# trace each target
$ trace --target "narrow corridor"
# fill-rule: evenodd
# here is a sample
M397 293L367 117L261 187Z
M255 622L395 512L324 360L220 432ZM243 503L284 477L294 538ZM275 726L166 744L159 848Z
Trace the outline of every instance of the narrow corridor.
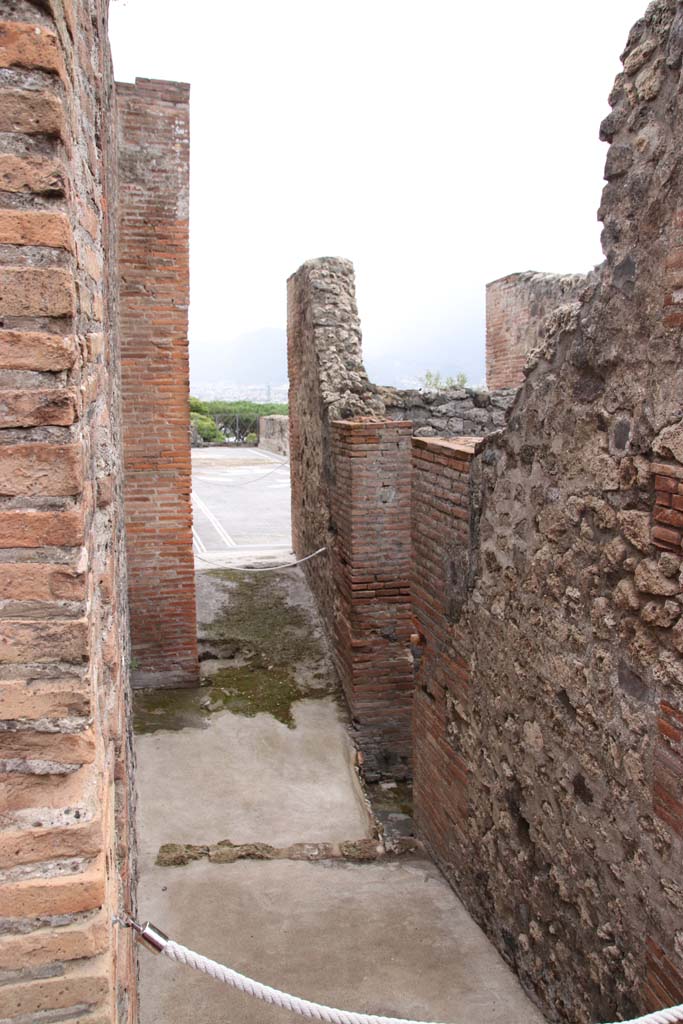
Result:
M514 977L435 868L410 837L404 790L378 789L375 818L357 774L347 718L310 595L300 569L261 575L209 570L198 574L199 630L204 685L198 690L136 693L136 742L139 792L138 821L140 852L139 913L181 942L262 981L305 997L350 1009L459 1024L541 1024L543 1018L529 1002ZM143 951L141 955L141 1024L266 1024L291 1019L290 1015Z

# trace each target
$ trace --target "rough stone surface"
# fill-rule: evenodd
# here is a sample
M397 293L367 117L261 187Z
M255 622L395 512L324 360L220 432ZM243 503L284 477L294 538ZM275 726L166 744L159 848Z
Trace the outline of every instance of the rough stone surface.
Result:
M417 677L415 724L416 815L422 835L465 902L553 1020L612 1019L683 1001L680 868L683 852L683 577L683 455L681 427L683 295L683 150L680 71L683 57L683 5L675 0L655 0L632 30L601 133L610 142L601 210L605 264L587 277L521 274L494 283L489 290L489 387L520 386L501 428L482 441L415 438L413 484L413 655ZM291 433L293 478L303 477L292 498L301 538L339 550L334 464L324 412L314 323L323 324L323 363L332 344L337 395L345 390L339 355L349 339L319 297L306 291L311 272L342 273L353 340L349 364L365 403L350 402L344 418L402 416L410 406L435 434L448 427L448 407L432 428L421 400L373 390L359 372L358 325L348 295L351 281L334 261L318 261L299 270L290 294ZM344 572L310 577L327 621L333 623L353 560L345 559ZM350 518L361 520L373 497L346 490ZM364 555L368 563L383 538L370 537ZM461 418L456 403L475 399L463 394L454 397L453 429ZM378 463L376 489L385 483Z
M284 456L289 456L289 418L285 415L269 415L259 417L259 447Z
M381 387L380 392L388 417L412 422L414 436L427 437L466 435L486 435L504 426L507 411L513 403L517 387L503 388L492 392L467 388L454 388L441 391L405 390Z
M682 5L672 0L655 0L632 31L612 96L613 114L603 133L612 141L600 214L606 262L571 303L546 317L543 343L533 356L505 428L471 458L454 497L446 463L423 463L430 490L465 525L430 531L414 508L415 572L442 606L441 634L423 614L416 711L416 816L422 832L454 886L552 1019L615 1019L682 1002L683 972L679 934L683 845L683 671L680 636L683 474L679 454L683 368L680 360L683 149L680 72ZM520 309L520 333L528 330Z

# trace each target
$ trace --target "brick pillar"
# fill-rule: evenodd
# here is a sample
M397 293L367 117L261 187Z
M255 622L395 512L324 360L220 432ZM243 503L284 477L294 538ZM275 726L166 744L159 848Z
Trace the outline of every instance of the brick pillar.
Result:
M192 532L188 338L189 272L188 194L189 182L189 85L137 79L135 85L116 84L119 112L120 305L126 518L131 629L134 664L133 683L137 686L191 686L199 683Z
M486 379L489 390L517 387L524 382L524 368L530 352L542 342L544 335L544 326L547 316L561 305L574 302L582 294L588 279L583 275L555 275L528 271L511 274L488 284L486 288Z
M112 925L112 914L134 900L134 859L129 824L132 793L128 693L128 652L119 448L119 370L116 331L113 323L114 225L106 213L116 197L112 175L111 68L106 39L106 3L92 0L66 4L56 1L46 4L4 4L0 33L0 130L3 134L0 181L0 655L0 1018L21 1021L130 1022L136 1018L135 973L131 937Z
M410 773L410 728L413 682L410 648L411 619L409 586L410 564L410 423L390 421L335 421L332 425L334 476L331 498L333 532L337 535L331 561L337 597L333 644L334 657L358 733L358 741L365 758L365 775L389 774L401 777Z
M420 641L415 650L417 667L414 713L414 785L415 815L418 828L441 863L456 867L468 857L466 835L468 780L468 761L459 731L468 718L471 646L467 632L458 622L460 607L465 598L469 556L470 516L470 464L481 438L434 439L413 438L412 517L412 595L414 618Z

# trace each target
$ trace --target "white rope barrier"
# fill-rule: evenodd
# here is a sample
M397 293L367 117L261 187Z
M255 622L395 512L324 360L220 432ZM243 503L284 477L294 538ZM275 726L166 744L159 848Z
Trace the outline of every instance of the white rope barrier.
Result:
M321 548L302 558L295 561L271 566L259 567L246 567L227 565L220 563L214 562L195 552L195 558L208 564L216 568L222 568L231 571L250 573L255 572L270 572L297 566L313 558L327 550L326 546Z
M201 955L174 941L148 922L143 927L125 915L114 918L115 922L135 929L138 941L149 950L163 955L173 961L194 969L253 997L311 1019L324 1021L328 1024L427 1024L422 1022L338 1009L297 997L251 979L228 967ZM683 1020L683 1004L661 1010L624 1022L613 1022L613 1024L674 1024Z

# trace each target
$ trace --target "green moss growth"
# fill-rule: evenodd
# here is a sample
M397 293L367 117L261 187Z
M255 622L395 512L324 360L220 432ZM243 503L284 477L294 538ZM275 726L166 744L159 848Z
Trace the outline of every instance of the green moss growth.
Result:
M139 734L192 727L205 729L213 713L225 711L251 716L266 712L290 728L294 728L293 704L302 699L328 696L332 691L331 686L319 685L326 680L318 667L323 654L318 639L312 635L311 624L302 610L288 603L284 580L277 574L243 574L221 569L206 574L216 579L216 586L225 591L227 599L216 619L204 628L199 640L219 658L233 658L239 653L240 665L221 668L204 679L201 688L176 690L137 690L133 695L135 731ZM297 680L297 667L305 665L313 685L305 685Z
M412 816L413 812L413 805L412 784L405 782L400 782L389 788L384 788L380 783L366 783L366 789L374 812L396 812L407 815Z
M301 609L290 604L287 600L284 582L278 573L267 573L250 575L226 570L213 570L208 575L229 584L228 598L218 617L204 629L205 638L220 643L237 643L244 654L249 649L265 664L294 665L305 660L317 661L322 655L320 644L311 632L311 623Z
M200 689L162 691L158 690L139 690L134 692L134 727L137 734L154 732L164 729L173 731L191 727L207 727L210 716L216 712L227 711L252 717L260 713L267 713L292 729L295 725L292 709L293 704L305 697L327 696L321 689L303 693L288 670L275 666L271 669L249 664L238 668L223 669L208 678Z
M270 669L251 664L237 669L223 669L211 676L209 692L211 701L210 711L227 710L252 717L260 713L267 713L290 728L294 727L292 705L304 696L291 675L286 669L275 667Z

